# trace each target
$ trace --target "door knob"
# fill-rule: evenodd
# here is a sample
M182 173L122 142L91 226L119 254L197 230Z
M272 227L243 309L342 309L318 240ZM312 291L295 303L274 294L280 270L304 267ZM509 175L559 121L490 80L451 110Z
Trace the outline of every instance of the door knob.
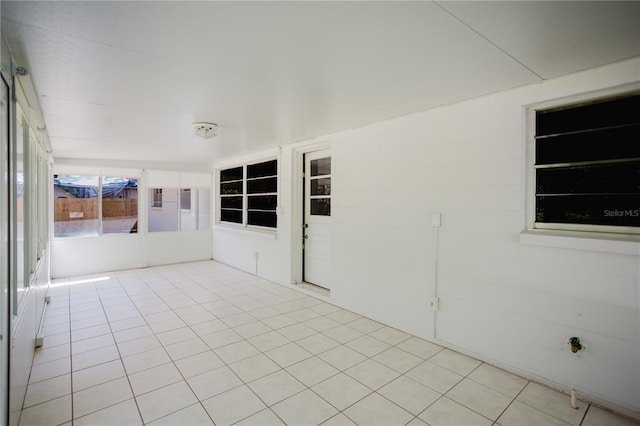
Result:
M308 239L308 235L305 234L303 237L304 239Z

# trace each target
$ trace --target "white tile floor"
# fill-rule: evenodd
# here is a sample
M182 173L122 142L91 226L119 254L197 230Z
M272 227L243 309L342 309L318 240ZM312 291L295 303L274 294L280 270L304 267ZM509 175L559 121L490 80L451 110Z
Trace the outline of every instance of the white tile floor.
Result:
M300 292L274 284L215 262L208 261L55 280L44 322L44 346L36 352L20 425L212 425L234 424L247 425L426 425L629 425L633 422L582 402L578 410L571 409L568 396L340 308Z

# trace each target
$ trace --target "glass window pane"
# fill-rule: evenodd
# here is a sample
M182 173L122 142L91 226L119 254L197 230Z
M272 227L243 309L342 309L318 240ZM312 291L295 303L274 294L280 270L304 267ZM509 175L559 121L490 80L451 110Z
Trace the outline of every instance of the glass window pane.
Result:
M224 208L238 209L242 209L243 205L243 197L241 196L235 196L231 197L225 196L226 197L221 197L221 207Z
M240 182L221 183L220 187L220 191L221 195L234 194L242 194L243 192L243 181L238 181Z
M568 134L539 139L536 142L536 165L547 164L631 158L640 158L640 133L640 124L621 128L606 129L577 134Z
M619 164L539 169L536 175L536 194L596 194L635 193L640 194L640 162L628 164L624 163Z
M277 206L277 195L267 195L265 196L252 196L248 197L248 210L268 210L275 211Z
M260 163L247 166L247 177L248 179L260 177L275 176L277 175L277 160L273 160L266 162Z
M243 179L243 168L242 166L234 168L223 170L220 171L220 181L223 182L234 181Z
M54 175L54 237L70 237L75 236L98 235L98 176L58 175Z
M327 175L331 174L331 157L326 157L328 158L323 158L315 160L310 161L311 169L310 176L316 176Z
M235 210L221 209L221 221L223 222L242 223L242 211L240 210Z
M273 193L277 192L277 176L272 178L264 178L252 180L247 180L247 194L266 193Z
M313 179L310 181L311 191L311 195L331 195L331 178L321 178L319 179Z
M569 195L565 196L537 196L536 211L536 222L567 223L622 226L640 226L640 195Z
M178 211L178 188L162 188L162 191L159 192L154 189L150 189L148 215L148 232L155 232L178 231L178 224L179 220ZM154 193L158 193L162 195L161 207L154 207L154 201L152 197Z
M640 95L635 95L613 100L609 99L579 106L565 107L537 112L536 135L546 135L624 125L638 123L638 111L640 111Z
M273 228L277 227L277 216L275 212L253 211L248 211L248 225L269 227Z
M102 219L103 233L137 233L138 219L138 180L121 177L108 177L106 176L102 178Z
M311 199L310 202L311 206L310 207L311 210L310 215L328 216L332 215L331 214L331 198L317 198L315 199Z

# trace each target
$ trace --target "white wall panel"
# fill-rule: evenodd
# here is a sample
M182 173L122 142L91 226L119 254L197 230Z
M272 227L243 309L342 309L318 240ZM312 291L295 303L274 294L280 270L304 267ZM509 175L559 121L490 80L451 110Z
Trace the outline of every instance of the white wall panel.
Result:
M143 262L142 239L140 235L133 235L127 234L122 236L116 235L97 237L73 238L60 238L52 240L51 249L52 262L51 267L51 274L53 278L59 278L79 275L141 267Z
M149 266L176 263L212 259L211 238L211 231L197 231L195 232L160 232L147 234L144 238L146 264Z

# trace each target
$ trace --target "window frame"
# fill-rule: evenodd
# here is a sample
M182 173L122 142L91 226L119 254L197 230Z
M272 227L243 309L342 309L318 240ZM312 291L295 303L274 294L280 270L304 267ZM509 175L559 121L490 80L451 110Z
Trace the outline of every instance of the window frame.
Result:
M536 190L536 178L537 174L536 161L536 132L537 112L556 108L576 106L600 101L611 100L629 95L640 95L640 84L634 84L625 87L602 91L598 93L590 93L524 106L526 129L525 141L526 145L525 152L526 163L525 188L526 197L525 202L525 226L526 232L540 232L552 235L614 239L640 239L640 227L608 225L544 222L536 222L536 209L537 205Z
M280 159L276 156L239 163L231 164L227 166L217 168L216 172L217 178L217 182L216 189L217 193L216 224L224 227L271 232L275 233L278 229L278 225L280 193ZM249 222L249 211L264 211L259 209L249 209L249 198L256 196L276 196L276 206L273 212L276 220L275 227L251 224ZM223 172L238 168L242 168L242 194L222 194L221 186L223 182L221 177ZM242 221L238 222L226 221L222 219L222 199L236 196L241 195L242 203L241 213ZM254 193L249 193L248 186L248 182L253 181L263 180L276 178L276 187L275 192ZM275 175L248 178L248 168L260 164L273 162L275 160ZM241 181L240 179L224 181L228 183Z

